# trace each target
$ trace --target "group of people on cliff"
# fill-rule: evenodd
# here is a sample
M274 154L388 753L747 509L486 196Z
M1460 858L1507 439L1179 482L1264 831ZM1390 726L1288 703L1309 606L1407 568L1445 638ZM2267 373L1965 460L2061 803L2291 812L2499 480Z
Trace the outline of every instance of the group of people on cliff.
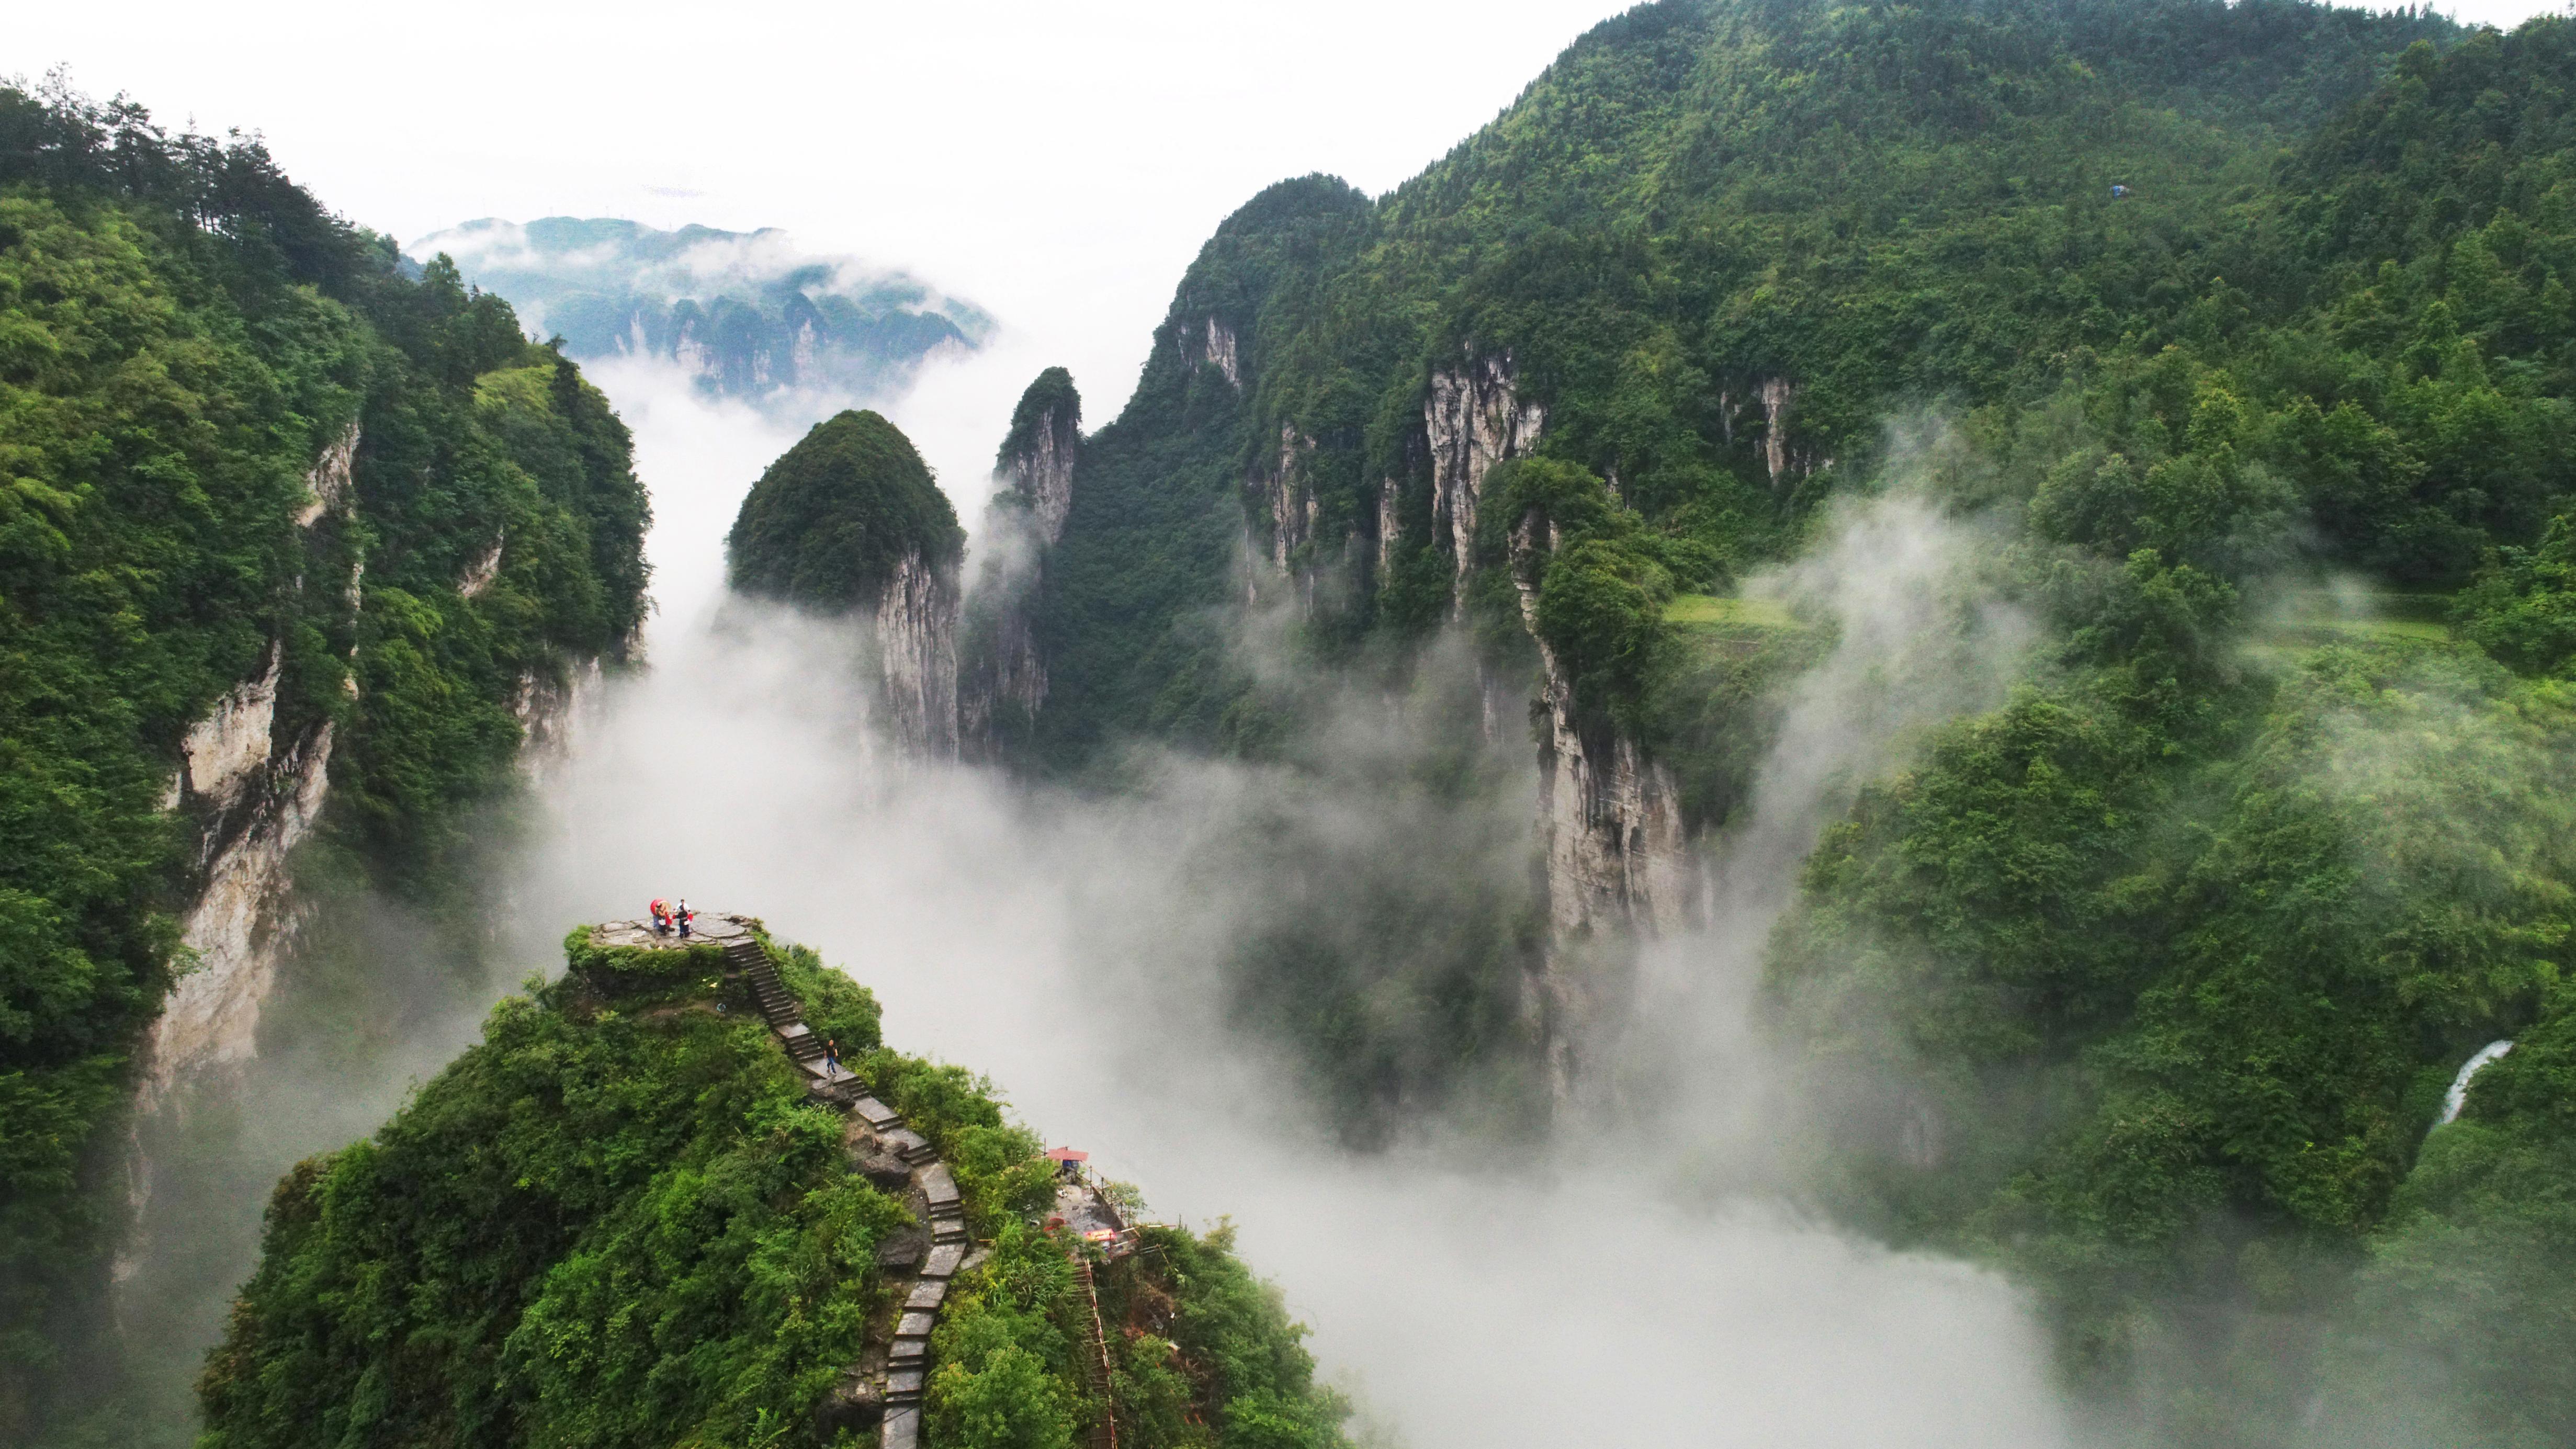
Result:
M669 935L676 931L678 938L685 939L691 936L694 914L682 897L675 907L656 897L648 907L652 928L657 935Z

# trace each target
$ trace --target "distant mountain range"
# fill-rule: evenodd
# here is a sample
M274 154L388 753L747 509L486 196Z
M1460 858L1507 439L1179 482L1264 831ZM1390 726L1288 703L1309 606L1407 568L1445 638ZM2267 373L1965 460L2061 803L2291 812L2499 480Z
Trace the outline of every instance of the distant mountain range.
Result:
M562 336L568 352L582 360L641 354L673 358L715 393L756 400L796 388L822 387L867 398L901 387L929 354L943 347L974 349L992 333L993 321L974 304L943 295L902 271L876 269L852 257L803 253L778 228L733 232L693 225L666 232L623 219L550 217L523 224L495 218L478 219L424 238L410 248L417 255L449 254L471 283L505 297L533 327Z

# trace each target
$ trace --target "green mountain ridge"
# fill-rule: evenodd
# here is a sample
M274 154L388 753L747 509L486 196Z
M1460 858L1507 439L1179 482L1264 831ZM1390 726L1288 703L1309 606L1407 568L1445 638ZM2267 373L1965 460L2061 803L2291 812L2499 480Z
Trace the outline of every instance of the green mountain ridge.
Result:
M2576 1433L2564 1338L2568 1138L2554 1107L2574 864L2565 857L2567 460L2576 25L2544 17L2510 34L2310 4L1997 0L1845 5L1760 0L1645 5L1586 34L1489 127L1382 199L1319 176L1274 185L1221 225L1181 283L1129 405L1081 444L1067 521L1032 603L1050 688L1021 760L1116 788L1142 740L1329 775L1330 680L1404 691L1417 641L1462 625L1503 690L1533 696L1544 789L1583 801L1571 821L1542 819L1543 880L1485 906L1491 923L1553 921L1517 943L1380 955L1467 858L1413 857L1411 883L1242 948L1238 1007L1359 1093L1336 1103L1355 1134L1503 1062L1571 1082L1558 1012L1619 991L1619 937L1669 932L1691 906L1653 894L1741 825L1790 679L1835 633L1747 624L1736 581L1806 551L1847 507L1898 492L1996 529L1991 584L2042 636L2004 707L1952 723L1828 829L1768 950L1762 1018L1803 1057L1818 1135L1811 1185L1853 1223L2005 1265L2041 1292L2077 1384L2172 1442L2548 1443ZM1301 674L1246 664L1235 624L1246 572L1296 617ZM2361 611L2294 628L2249 605L2341 574ZM2514 1037L2457 1124L2434 1127L2444 1085L2481 1043ZM2409 628L2371 625L2371 599L2404 596ZM1435 753L1407 786L1437 794L1452 761Z
M251 834L283 853L322 801L317 835L276 866L278 894L242 907L270 923L291 910L285 875L429 906L460 887L477 811L508 792L535 699L625 651L643 611L645 502L625 429L570 360L526 341L507 305L438 264L410 281L389 242L337 220L280 173L258 142L166 134L138 107L0 86L0 724L0 1194L0 1436L16 1442L99 1385L109 1252L133 1211L120 1167L147 1033L182 973L240 967L182 944L200 894Z

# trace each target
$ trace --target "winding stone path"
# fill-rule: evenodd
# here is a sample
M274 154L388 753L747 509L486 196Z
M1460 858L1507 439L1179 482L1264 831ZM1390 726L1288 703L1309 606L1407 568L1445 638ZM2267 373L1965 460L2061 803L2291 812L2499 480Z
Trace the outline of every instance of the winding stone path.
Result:
M950 1170L926 1138L906 1126L896 1111L862 1092L853 1073L826 1065L823 1046L801 1019L801 1009L777 975L774 964L755 938L727 944L727 959L753 993L782 1046L812 1078L808 1091L843 1108L910 1168L909 1187L925 1201L932 1243L901 1306L881 1375L867 1372L868 1354L844 1376L842 1398L853 1405L872 1401L883 1406L882 1449L914 1449L919 1440L921 1408L926 1382L929 1342L951 1278L961 1270L971 1247L960 1195Z
M881 1449L917 1449L931 1335L952 1278L982 1256L972 1245L954 1176L927 1139L906 1125L898 1112L866 1093L854 1072L826 1064L824 1044L802 1018L801 1007L746 917L700 912L692 922L696 939L722 946L726 973L744 985L777 1041L806 1076L808 1093L852 1118L849 1139L870 1144L869 1159L888 1153L906 1169L903 1196L920 1198L931 1238L911 1279L879 1369L873 1367L878 1344L873 1329L859 1361L847 1370L826 1411L857 1420L881 1406ZM597 928L594 938L604 945L680 947L678 937L657 935L643 922L614 922ZM888 1278L901 1288L906 1274L887 1263Z

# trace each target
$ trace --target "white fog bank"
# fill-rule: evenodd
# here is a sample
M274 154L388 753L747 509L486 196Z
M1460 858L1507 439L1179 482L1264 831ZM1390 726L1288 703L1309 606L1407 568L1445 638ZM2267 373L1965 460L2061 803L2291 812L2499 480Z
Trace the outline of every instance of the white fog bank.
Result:
M2034 1325L2004 1281L1963 1265L1856 1244L1756 1197L1683 1210L1664 1187L1677 1146L1569 1133L1552 1149L1445 1144L1432 1127L1392 1152L1353 1157L1247 1038L1222 1026L1217 963L1263 889L1259 879L1210 880L1202 847L1246 811L1346 812L1363 849L1366 806L1258 770L1178 764L1148 798L1079 802L972 768L928 768L891 758L869 740L846 631L719 597L721 536L751 478L794 438L745 409L713 407L649 371L597 370L636 431L639 465L657 500L652 669L614 685L547 786L553 832L514 876L520 950L533 963L577 920L636 915L653 895L761 916L878 992L890 1044L985 1071L1032 1126L1143 1189L1156 1216L1200 1225L1231 1214L1247 1260L1283 1288L1329 1378L1360 1398L1367 1421L1417 1449L1515 1444L2056 1445L2074 1441ZM983 429L988 457L1008 396L940 403ZM1678 942L1666 954L1731 953L1732 944Z

